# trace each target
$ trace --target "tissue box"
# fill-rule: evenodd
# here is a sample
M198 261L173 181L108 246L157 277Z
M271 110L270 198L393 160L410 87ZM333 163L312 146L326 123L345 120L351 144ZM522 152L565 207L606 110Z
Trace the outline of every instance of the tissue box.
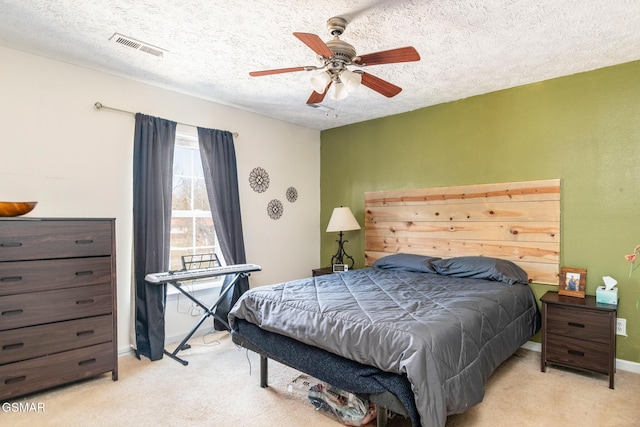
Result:
M617 305L618 301L618 289L614 288L610 290L606 290L604 286L599 286L596 290L596 302L601 303Z

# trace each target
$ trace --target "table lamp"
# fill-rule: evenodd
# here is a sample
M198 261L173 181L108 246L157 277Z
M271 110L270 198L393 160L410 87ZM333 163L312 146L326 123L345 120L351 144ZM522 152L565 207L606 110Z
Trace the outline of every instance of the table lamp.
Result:
M331 263L333 265L346 265L345 261L346 259L350 260L350 268L353 268L354 263L354 259L344 251L344 244L348 241L343 239L343 231L359 230L361 228L351 211L349 207L341 207L334 208L334 209L325 232L339 232L338 248L336 254L332 256Z

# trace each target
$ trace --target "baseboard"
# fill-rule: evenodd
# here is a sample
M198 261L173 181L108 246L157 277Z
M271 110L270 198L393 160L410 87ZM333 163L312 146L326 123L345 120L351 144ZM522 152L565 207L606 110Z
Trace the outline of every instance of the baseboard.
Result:
M530 341L529 341L520 347L532 351L541 352L541 343Z
M626 360L622 359L616 359L616 369L627 371L640 374L640 363ZM522 348L533 351L541 352L541 343L529 341L520 347Z
M185 334L175 334L171 335L165 336L165 342L170 346L173 344L177 344L184 339ZM130 355L135 353L133 345L128 346L123 346L118 348L118 357ZM192 338L200 337L214 332L210 329L200 328L193 334Z
M616 359L616 369L627 371L640 374L640 363L626 360L622 359ZM541 343L529 341L521 346L521 348L532 351L541 352ZM118 356L120 357L134 353L132 347L121 347L118 351ZM174 337L168 337L167 340L169 342L174 342L182 341L178 335ZM203 335L209 332L204 332L194 334L194 336Z
M625 360L621 359L616 359L616 368L622 370L640 374L640 363Z
M134 354L134 350L132 346L128 346L130 347L120 347L118 350L118 357L128 356L129 355Z
M178 333L165 336L165 342L168 347L175 347L185 338L186 332L182 333ZM204 336L213 332L216 332L209 327L201 327L193 334L191 338L195 338Z

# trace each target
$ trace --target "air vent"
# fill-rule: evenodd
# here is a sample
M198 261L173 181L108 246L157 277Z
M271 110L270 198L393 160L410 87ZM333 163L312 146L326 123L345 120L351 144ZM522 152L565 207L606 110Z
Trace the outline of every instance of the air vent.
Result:
M153 55L157 57L163 57L164 52L165 53L169 51L152 45L132 38L115 32L109 40L122 45L127 46L140 51Z
M321 111L327 111L325 112L333 111L334 109L330 107L317 103L319 104L305 104L308 105L310 107L317 109Z

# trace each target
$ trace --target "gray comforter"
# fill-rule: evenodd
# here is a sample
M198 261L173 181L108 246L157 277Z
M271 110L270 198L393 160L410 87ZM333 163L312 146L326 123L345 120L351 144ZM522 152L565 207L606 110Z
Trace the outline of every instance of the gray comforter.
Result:
M242 318L266 330L284 335L350 359L393 373L405 373L412 386L423 427L445 426L447 415L463 412L483 399L485 382L497 366L509 357L537 331L539 316L535 298L529 286L521 284L510 285L486 280L452 278L436 274L396 271L370 268L288 282L254 289L244 294L231 311L229 319L232 328L235 318Z

